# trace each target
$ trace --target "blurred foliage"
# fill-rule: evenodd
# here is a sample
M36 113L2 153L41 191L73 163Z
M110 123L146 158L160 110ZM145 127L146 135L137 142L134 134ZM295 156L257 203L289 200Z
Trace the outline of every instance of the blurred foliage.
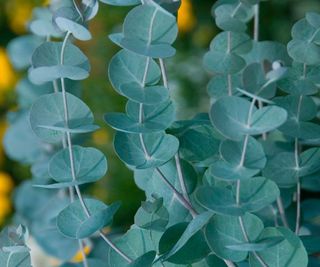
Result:
M84 52L89 58L93 67L90 78L84 82L84 99L94 112L97 123L102 127L93 137L88 145L93 145L104 151L108 158L110 167L106 178L94 186L86 189L98 198L107 202L121 199L123 204L115 222L127 226L131 224L133 216L140 202L143 198L142 192L134 185L132 175L114 153L112 144L113 132L110 128L106 128L102 120L103 114L107 112L124 110L125 98L117 95L107 80L107 64L118 49L107 37L109 33L117 31L127 12L126 8L120 8L101 5L97 18L93 20L90 26L93 37L91 41L79 44ZM176 46L178 54L167 62L170 83L178 108L178 118L188 118L199 111L208 111L208 98L206 90L209 75L202 69L202 56L208 48L210 41L218 31L214 24L210 11L214 1L206 0L184 0L178 15L180 34ZM1 34L0 43L0 139L6 127L5 118L7 111L15 108L15 84L18 79L19 74L14 73L6 55L5 48L9 40L26 32L27 22L31 15L33 6L45 5L49 1L33 0L0 0L0 30ZM306 11L320 11L320 0L270 0L261 4L261 10L260 39L267 39L279 41L285 43L290 39L290 30L294 22L303 16ZM4 194L0 193L0 224L11 209L9 198L13 182L10 176L14 178L16 184L30 176L28 168L17 164L4 157L2 148L0 145L0 192L5 192Z

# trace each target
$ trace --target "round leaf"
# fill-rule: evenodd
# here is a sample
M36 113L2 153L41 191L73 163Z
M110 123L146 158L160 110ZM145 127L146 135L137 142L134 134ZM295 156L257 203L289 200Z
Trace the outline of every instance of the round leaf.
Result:
M90 40L92 36L90 32L84 24L79 23L81 20L80 16L77 10L73 7L63 7L56 11L56 12L54 16L54 21L59 28L64 32L71 32L73 36L77 39L84 41Z
M29 77L32 82L36 84L39 84L55 80L61 78L67 78L73 80L83 80L89 76L90 66L89 62L86 56L82 53L80 49L68 42L65 48L64 64L62 66L60 60L60 56L62 48L62 42L45 42L36 49L33 54L31 59L32 67L29 71Z
M117 130L122 132L135 133L149 133L158 132L162 131L166 129L171 125L175 118L175 109L171 101L156 105L147 105L143 107L143 122L141 123L139 122L140 106L139 104L131 101L129 101L127 105L127 115L122 113L110 113L106 114L104 118L107 123L113 128Z
M176 50L170 46L177 37L177 25L175 17L157 4L151 4L149 5L142 5L135 8L130 11L125 20L123 28L123 33L110 35L111 40L122 47L139 54L155 58L163 58L173 56Z
M179 145L179 141L175 137L171 135L167 135L163 133L145 134L141 135L137 134L130 134L118 132L115 137L114 145L117 153L122 160L128 165L133 166L137 169L145 169L153 167L158 167L169 161L176 153L178 149Z
M78 133L85 133L93 131L97 129L97 126L93 125L94 120L93 115L87 105L78 98L66 92L66 97L69 109L69 116L68 127L66 127L65 122L63 100L62 92L41 96L33 105L30 112L30 120L32 129L37 136L46 142L53 143L61 142L65 132Z
M289 229L280 227L278 228L273 228L269 227L264 229L259 237L260 240L271 237L281 237L285 239L285 240L276 245L266 249L258 253L264 262L270 267L304 267L308 266L308 257L305 249L302 243L298 237L293 233ZM260 262L256 258L256 257L250 254L250 266L257 267L261 266Z
M207 70L215 73L224 74L234 74L240 72L245 66L245 62L243 58L235 54L217 51L213 51L209 51L204 57L204 65Z
M106 174L107 168L107 161L103 153L98 150L94 148L86 148L78 146L73 146L72 149L75 172L76 179L74 182L73 179L71 170L71 166L68 148L60 151L53 156L49 164L49 173L52 178L58 183L47 186L47 187L54 188L70 187L71 186L94 182L98 180Z
M89 212L90 216L88 217L83 209L79 200L72 203L59 213L57 220L57 225L60 232L64 235L70 238L77 239L81 239L89 237L97 231L108 225L112 222L114 215L121 205L119 203L115 203L109 206L105 205L104 203L97 200L91 199L85 199L84 201L87 208Z
M144 73L148 59L147 57L136 54L127 50L120 50L111 60L108 71L110 81L118 93L122 94L120 88L122 84L129 84L134 82L142 85L144 76ZM153 59L149 59L150 61L146 78L145 85L152 85L156 83L160 80L161 74L160 68Z
M210 118L215 128L224 136L232 140L238 141L242 139L245 134L254 135L261 134L273 130L277 128L285 122L287 118L287 112L282 108L274 106L268 106L258 110L254 107L252 110L253 112L251 120L248 124L248 122L250 107L251 103L243 98L235 97L222 97L213 104L210 111Z
M236 245L240 243L244 243L246 241L243 234L238 217L222 215L215 215L208 224L205 229L205 233L207 241L209 246L216 255L225 259L230 260L234 262L239 262L244 260L247 258L248 252L244 251L238 251L227 248L231 245ZM263 223L258 217L247 212L242 218L244 228L247 234L250 241L255 241L258 237L264 228Z
M244 161L244 166L250 169L264 169L266 162L266 157L262 146L254 137L249 137L248 142L246 148L246 153ZM223 159L231 164L235 166L239 165L243 151L244 141L237 142L229 140L221 142L220 149L220 154Z

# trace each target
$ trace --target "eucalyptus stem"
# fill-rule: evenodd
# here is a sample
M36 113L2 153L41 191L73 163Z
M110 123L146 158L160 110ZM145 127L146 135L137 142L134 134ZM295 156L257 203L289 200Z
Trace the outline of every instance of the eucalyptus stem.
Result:
M300 178L301 177L297 176L297 182L296 201L297 205L296 210L296 217L295 234L298 235L299 233L300 226L301 212L301 185ZM299 143L298 138L295 138L295 153L294 151L296 167L297 171L300 167L299 160Z
M254 30L253 37L254 41L258 42L259 40L259 32L260 14L260 5L258 4L257 3L254 7ZM263 107L263 102L260 100L258 100L258 105L259 109L262 109ZM262 138L263 140L267 140L267 133L262 133Z
M227 53L230 53L231 52L232 40L231 32L229 30L227 33ZM228 95L231 96L232 96L232 78L231 74L227 74L228 90Z
M232 261L228 260L224 260L225 264L229 267L236 267L236 266Z
M156 171L160 176L165 184L172 190L174 194L177 198L180 203L191 213L192 217L194 217L198 214L191 204L189 200L179 192L177 190L172 184L165 176L160 169L159 167L155 168ZM142 147L146 158L151 158L151 157L148 151L143 138L143 134L139 133L139 137L140 141ZM148 57L144 72L142 84L143 88L144 86L145 88L147 75L149 69L150 57ZM139 110L139 123L143 123L143 105L141 102ZM161 64L162 75L164 75L163 80L166 81L166 85L167 83L167 77L163 67L164 67L164 63L163 60Z
M179 154L178 152L175 156L175 159L176 165L179 181L181 188L182 191L185 198L190 202L190 200L187 188L183 174L180 159Z
M77 179L75 171L74 159L72 146L72 142L71 135L69 131L66 132L67 140L67 146L69 153L70 166L71 170L72 180L75 181ZM68 105L67 101L65 83L64 78L61 78L61 84L63 101L64 111L65 123L65 127L68 128L69 126L69 118ZM132 261L129 257L122 252L119 248L117 248L115 244L100 232L100 235L106 243L128 262L131 263ZM88 218L90 217L90 213L85 203L80 190L79 186L75 185L77 186L74 186L76 193L79 199L81 205L85 213ZM64 63L64 57L66 45L70 36L71 36L71 32L67 32L66 36L65 36L61 50L60 59L60 64L63 65ZM83 250L82 253L84 253Z
M244 166L245 158L247 150L249 135L246 135L244 139L243 147L241 156L240 161L238 167L242 167ZM250 242L247 232L245 228L242 216L239 216L238 218L241 230L244 238L246 242ZM236 202L237 206L241 206L240 198L241 180L239 179L237 180L236 197ZM256 100L254 97L253 99L250 106L247 121L247 126L250 127L253 110ZM253 254L263 267L268 267L258 253L254 251Z
M104 233L101 231L100 230L99 234L102 239L115 251L127 261L127 262L131 263L134 261L129 257L114 244L110 239L106 237Z
M242 4L242 3L240 0L239 3L236 7L231 15L231 17L234 17L236 15Z
M183 195L189 203L190 201L191 203L189 196L185 181L185 178L184 178L180 160L179 153L178 151L175 156L175 160L179 181ZM169 86L168 81L167 74L164 61L163 59L159 59L162 76L163 83L164 87L168 89L169 91Z
M260 5L258 4L257 3L254 7L254 41L258 41L259 39L259 30L260 14Z
M283 204L283 202L281 197L280 195L277 199L277 205L280 215L281 220L284 226L288 228L289 228L289 225L286 217L285 210Z
M299 234L301 215L301 183L299 175L297 177L296 202L296 206L297 204L296 211L296 217L295 234L297 235ZM294 147L295 147L294 151L294 155L296 167L295 167L297 171L298 171L300 167L299 158L299 139L297 138L295 138L295 143ZM297 112L297 121L299 121L301 110L303 95L300 95L298 103ZM304 64L304 75L306 75L306 64Z

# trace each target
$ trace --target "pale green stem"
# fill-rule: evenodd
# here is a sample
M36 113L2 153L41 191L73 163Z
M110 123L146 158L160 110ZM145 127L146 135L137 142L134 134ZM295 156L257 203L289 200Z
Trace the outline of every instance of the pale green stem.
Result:
M240 8L242 4L241 0L238 5L236 7L231 15L231 17L234 17Z
M190 204L191 202L189 196L182 169L179 154L179 152L177 152L175 156L175 160L178 177L181 188L183 195ZM168 80L166 71L165 64L163 59L159 59L162 76L163 84L166 89L169 90Z
M67 147L68 147L70 163L71 173L73 181L76 181L77 179L75 171L74 158L73 156L72 143L71 135L69 131L66 132L67 140ZM64 78L61 78L61 83L63 102L64 111L65 123L65 127L68 128L69 116L67 99L66 94L66 90L65 85ZM131 264L132 260L122 252L120 254L120 249L117 248L115 244L105 236L104 236L102 232L100 234L106 242L109 245L120 255L128 262ZM90 217L90 213L83 199L79 186L74 186L81 205L87 217ZM66 35L62 46L60 58L60 64L63 65L64 63L64 57L66 45L68 40L71 35L71 32L68 32Z
M231 33L229 30L227 33L227 53L230 53L231 51L232 40L231 37L232 39ZM227 74L228 88L228 95L231 96L232 96L232 78L231 74Z
M277 199L277 205L280 215L281 220L284 226L288 228L289 228L289 225L286 217L285 210L283 204L283 202L281 197L280 195Z
M84 21L84 18L76 2L76 0L73 0L73 3L76 10L79 15L81 20Z
M242 153L238 167L243 167L245 159L247 148L248 143L249 135L246 135L244 139L243 150L242 148ZM244 238L246 242L250 242L247 232L245 228L242 216L239 216L238 218L241 230ZM255 106L256 99L254 98L251 103L249 110L247 121L247 127L250 127L251 123L251 119L253 114L254 104ZM240 200L241 179L237 180L236 197L236 203L239 207L241 205ZM253 254L263 267L268 267L258 253L254 252L252 252Z
M297 176L297 184L296 201L297 205L296 210L296 221L295 232L298 236L300 228L301 212L301 183L300 178L301 177ZM295 157L295 162L297 171L298 171L300 167L299 158L299 139L297 138L295 138L295 149L294 153ZM300 95L297 110L297 121L299 121L300 117L302 101L303 101L303 95ZM306 75L306 63L304 66L304 75Z
M176 189L160 170L161 169L157 168L155 169L162 179L165 184L171 189L178 200L191 214L194 218L197 214L197 213L194 209L189 201L179 192ZM148 151L143 138L143 134L140 133L139 136L140 142L144 152L145 156L147 159L151 158L151 157ZM148 63L150 59L149 57L145 68L143 77L142 86L145 87L146 83L147 73L148 75L149 65ZM143 123L143 105L141 102L139 110L139 123ZM168 78L164 78L165 81Z

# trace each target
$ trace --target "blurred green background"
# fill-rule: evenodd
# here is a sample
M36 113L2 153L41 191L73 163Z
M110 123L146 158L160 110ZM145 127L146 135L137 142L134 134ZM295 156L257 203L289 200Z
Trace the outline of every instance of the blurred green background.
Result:
M109 160L109 170L107 176L98 183L83 190L108 203L114 200L121 200L123 204L115 223L125 227L133 223L133 216L140 202L144 198L143 194L135 185L132 178L132 174L116 156L112 147L113 131L105 125L102 119L104 113L111 111L120 111L124 109L125 99L115 92L108 81L107 72L108 63L118 48L107 39L108 34L118 30L128 10L127 8L112 7L101 4L98 15L92 22L90 26L93 37L92 41L77 43L88 56L91 62L92 70L90 78L83 82L83 98L93 111L97 122L102 127L87 144L97 147L105 152ZM183 3L178 15L178 21L180 32L178 40L175 45L178 51L176 56L166 61L169 74L170 86L178 108L178 119L184 119L193 116L197 111L208 111L209 99L206 92L206 85L210 76L202 67L202 56L206 51L211 40L218 32L210 13L211 7L215 1L205 0L182 0ZM6 53L6 46L11 39L17 36L26 34L27 22L32 15L32 7L46 5L48 1L32 0L0 0L0 136L2 140L6 127L6 112L16 110L15 84L23 74L14 72ZM294 22L305 15L304 13L311 10L320 11L320 0L272 0L261 3L260 40L273 40L286 43L290 40L290 31ZM7 158L0 144L0 224L5 224L10 221L10 216L13 212L11 197L15 187L22 181L30 177L28 166L21 166Z

